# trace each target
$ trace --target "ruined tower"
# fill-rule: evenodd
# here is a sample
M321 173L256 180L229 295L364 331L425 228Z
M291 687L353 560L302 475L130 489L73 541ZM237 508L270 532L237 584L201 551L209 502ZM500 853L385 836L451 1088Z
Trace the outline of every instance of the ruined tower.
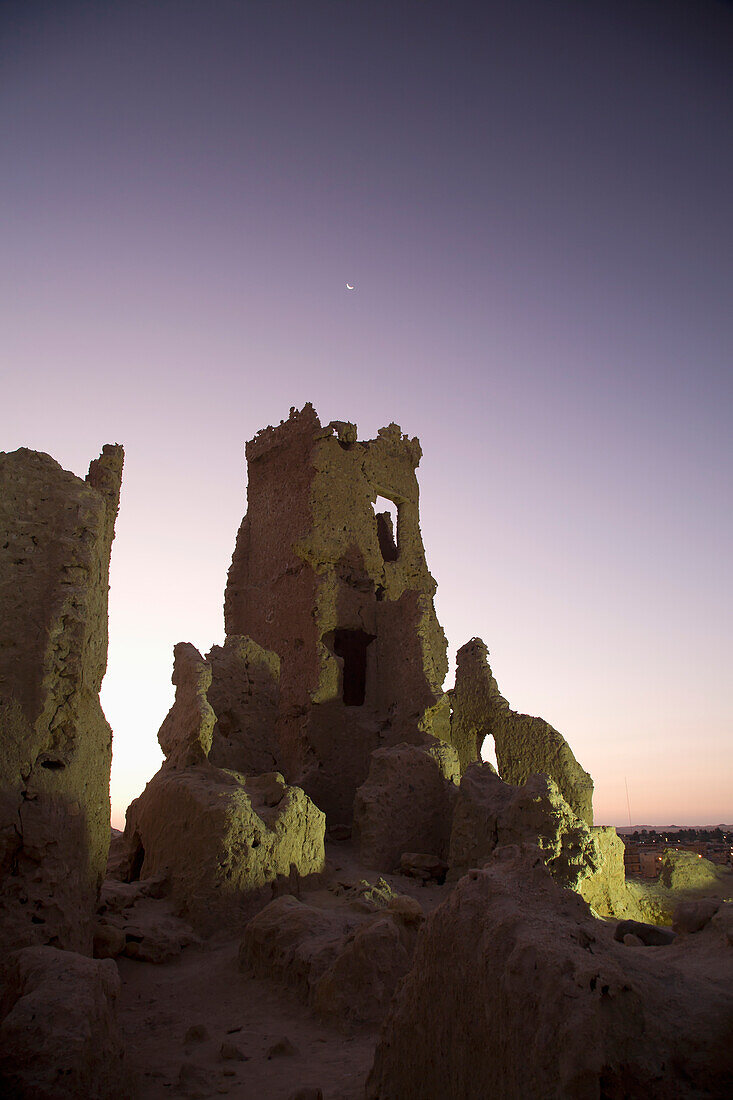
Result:
M450 708L441 688L447 671L446 640L432 605L436 584L428 569L419 527L419 491L415 471L422 454L418 439L406 437L395 423L381 429L376 439L358 442L355 424L335 423L324 427L309 403L278 426L266 428L247 444L248 509L239 531L225 594L226 635L246 635L281 658L280 707L277 725L277 759L289 782L300 784L334 822L350 821L355 790L366 778L372 751L400 742L421 743L430 732L449 739ZM387 512L374 511L379 496L396 505L396 531Z

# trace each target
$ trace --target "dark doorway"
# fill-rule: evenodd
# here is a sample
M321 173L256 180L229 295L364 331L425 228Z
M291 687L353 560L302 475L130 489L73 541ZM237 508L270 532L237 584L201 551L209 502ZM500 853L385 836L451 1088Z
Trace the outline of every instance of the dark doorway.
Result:
M133 838L133 850L130 858L129 869L125 881L130 882L139 881L145 857L145 851L139 836L136 832Z
M366 684L367 647L374 640L374 636L361 630L337 629L334 633L333 652L343 660L343 678L342 699L345 706L362 706L365 700Z

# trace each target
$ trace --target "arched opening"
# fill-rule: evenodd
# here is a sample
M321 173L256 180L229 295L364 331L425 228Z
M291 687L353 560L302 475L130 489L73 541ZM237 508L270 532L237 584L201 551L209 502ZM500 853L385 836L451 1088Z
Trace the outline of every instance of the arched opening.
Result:
M499 770L497 761L495 741L493 735L489 734L485 736L480 748L479 754L481 761L491 763L499 775Z
M367 647L376 637L361 630L338 629L334 631L333 652L343 660L342 691L342 701L347 706L360 706L364 704L366 691Z

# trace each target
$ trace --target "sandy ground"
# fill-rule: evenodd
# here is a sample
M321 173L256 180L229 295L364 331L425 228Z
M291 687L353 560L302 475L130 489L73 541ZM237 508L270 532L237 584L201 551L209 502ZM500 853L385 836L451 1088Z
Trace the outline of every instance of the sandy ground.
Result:
M238 950L243 928L231 929L197 945L187 946L179 956L161 965L121 957L117 959L123 988L117 1010L124 1039L133 1100L160 1100L171 1097L206 1098L223 1095L246 1100L315 1100L319 1088L325 1100L362 1100L378 1036L379 1027L343 1030L318 1018L290 989L274 981L251 978L238 968ZM350 843L327 844L327 873L310 888L302 891L300 900L324 908L347 905L342 892L364 879L372 883L385 878L395 892L411 894L427 913L445 898L451 886L425 885L400 875L380 875L361 866ZM685 896L645 881L635 883L637 893L646 895L652 908L668 911ZM718 883L693 892L695 896L731 897L733 872L722 872Z
M372 1062L376 1032L346 1035L321 1024L291 992L270 982L248 978L237 969L238 939L212 948L187 948L177 960L159 966L121 958L118 962L123 988L118 1014L126 1045L126 1056L136 1095L141 1100L158 1100L165 1097L206 1097L223 1095L250 1100L285 1100L302 1087L320 1087L326 1100L352 1100L363 1097L365 1079ZM205 1038L185 1041L190 1028L203 1029ZM268 1053L277 1045L295 1048L293 1053Z
M224 1095L243 1100L288 1100L302 1089L321 1089L325 1100L362 1100L379 1028L343 1031L318 1019L294 992L276 983L249 977L237 967L240 932L186 948L179 957L159 965L121 957L117 959L123 987L117 1011L124 1038L134 1100L161 1100L172 1097L206 1098ZM349 845L340 845L329 848L329 884L301 895L302 900L328 905L338 901L326 886L338 883L349 885L365 878L374 883L381 876L360 866ZM428 912L444 897L449 887L425 886L403 876L385 875L395 891L412 894Z

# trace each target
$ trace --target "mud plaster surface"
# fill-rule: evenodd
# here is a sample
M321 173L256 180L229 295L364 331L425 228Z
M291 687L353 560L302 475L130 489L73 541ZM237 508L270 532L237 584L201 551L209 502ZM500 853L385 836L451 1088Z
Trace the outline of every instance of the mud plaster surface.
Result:
M241 936L238 932L186 948L178 958L157 966L121 957L117 961L123 986L117 1010L126 1050L126 1062L136 1100L161 1100L172 1097L216 1097L223 1094L239 1100L287 1100L301 1088L321 1088L325 1100L363 1100L366 1077L371 1066L379 1027L343 1031L322 1022L292 991L271 981L251 978L238 969L237 956ZM329 844L327 854L332 872L331 881L348 883L377 876L357 862L350 844ZM427 913L444 899L449 887L423 886L403 875L383 875L395 890L417 898ZM326 889L301 893L302 901L338 905L338 899ZM297 1052L267 1058L269 1049L286 1036ZM248 1060L222 1059L220 1051L224 1043L238 1047ZM209 1037L197 1042L184 1043L188 1029L198 1025L205 1027Z

